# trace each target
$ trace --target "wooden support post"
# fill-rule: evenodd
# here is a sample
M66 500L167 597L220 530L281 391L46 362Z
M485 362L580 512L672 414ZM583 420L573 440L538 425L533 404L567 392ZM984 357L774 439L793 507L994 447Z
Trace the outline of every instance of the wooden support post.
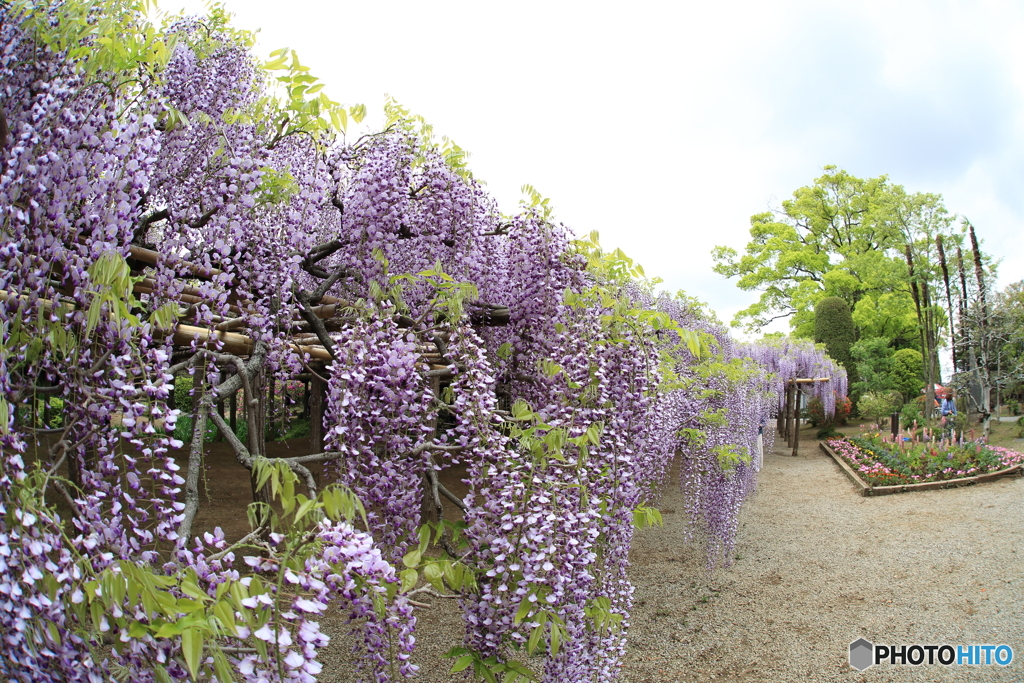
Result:
M790 383L787 387L786 398L786 430L785 434L788 445L792 446L793 432L793 406L795 390L795 385Z
M801 395L794 383L793 390L794 397L793 404L793 420L794 426L792 443L793 447L792 454L794 457L798 455L800 420L800 399Z
M310 413L310 425L311 445L312 453L321 453L324 449L323 427L324 409L324 402L326 386L323 382L315 377L310 380L310 399L309 403Z
M221 417L225 417L225 401L222 397L217 403L217 409L218 413ZM215 430L215 441L222 441L225 439L219 430ZM218 374L219 378L219 383L224 381L225 377L225 373L222 369Z
M230 413L229 418L229 424L232 431L237 435L238 432L237 427L237 391L231 393L229 400L229 409Z
M797 387L802 384L814 384L820 382L828 382L831 378L792 378L786 381L785 407L777 417L777 424L780 434L785 437L787 445L793 447L793 455L796 456L799 442L800 414L800 400L801 394Z
M430 382L431 390L434 396L440 400L440 377L431 377ZM437 428L438 422L436 413L434 413L428 423L432 430L432 436L437 436Z
M779 435L781 436L785 434L785 420L786 410L784 405L778 409L777 420L777 430ZM788 392L788 386L787 389Z
M269 437L273 438L275 434L275 429L274 429L276 413L276 381L271 374L267 379L267 405L265 413L265 423L269 429Z
M787 383L785 390L782 412L782 428L780 434L788 445L789 442L789 431L790 391L790 387Z
M444 510L437 487L438 481L438 473L432 469L434 462L432 458L421 482L422 490L420 514L422 523L437 523L443 519ZM431 391L435 397L440 397L440 377L430 377L430 383ZM432 438L435 436L438 422L436 413L434 413L426 425L432 430Z
M310 416L310 380L303 380L303 408L302 417L308 419Z

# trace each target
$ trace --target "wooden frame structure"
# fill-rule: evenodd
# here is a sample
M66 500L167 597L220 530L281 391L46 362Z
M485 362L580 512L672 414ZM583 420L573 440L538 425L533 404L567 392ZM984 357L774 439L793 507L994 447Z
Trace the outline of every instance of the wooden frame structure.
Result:
M221 438L229 442L239 463L251 473L254 459L266 455L264 428L269 402L275 401L275 385L266 381L265 363L270 349L267 343L246 334L253 303L239 297L232 282L221 283L218 289L227 292L226 306L206 326L195 325L199 305L216 303L194 284L223 275L223 271L198 265L137 245L130 245L126 258L136 295L162 295L160 303L171 301L184 307L174 328L154 336L170 337L173 350L169 373L175 377L194 367L193 430L185 481L182 535L188 537L199 506L198 479L202 465L205 425L208 418L215 425ZM280 295L295 303L299 317L286 324L286 347L295 352L305 370L296 377L308 383L304 398L310 420L312 453L282 459L306 484L311 497L316 495L316 480L306 465L339 458L341 453L324 452L323 423L328 364L336 358L332 333L354 320L350 304L325 292L348 272L341 265L329 273L318 263L343 247L337 240L314 247L301 265L314 279L314 291L303 290L297 285ZM421 323L435 323L394 314L395 325L416 334L422 377L439 400L442 380L454 374L453 363L447 356L448 336L430 324L421 332ZM512 314L508 306L471 300L463 305L473 327L506 326ZM424 507L440 512L442 495L464 510L465 504L441 485L432 469L425 474ZM151 268L161 264L170 265L178 274L173 297L159 290ZM44 311L56 306L77 307L68 290L57 285L55 301L42 300ZM237 409L241 409L249 426L247 444L239 440L235 432ZM418 450L441 452L460 448L431 442ZM267 493L252 480L254 502L269 502ZM28 297L27 293L0 291L0 300ZM221 372L220 384L207 386L208 372ZM244 391L241 403L236 397L239 390ZM224 414L227 406L231 407L228 419Z
M799 444L799 420L800 402L798 396L799 386L821 382L829 382L831 378L792 378L786 381L785 406L777 418L777 424L780 435L784 436L787 441L787 445L792 446L792 456L797 456Z

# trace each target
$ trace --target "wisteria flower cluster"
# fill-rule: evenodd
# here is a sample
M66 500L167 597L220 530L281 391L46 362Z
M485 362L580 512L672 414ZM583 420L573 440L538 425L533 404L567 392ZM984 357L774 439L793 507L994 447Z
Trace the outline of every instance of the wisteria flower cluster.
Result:
M388 129L353 141L325 131L322 113L337 106L311 88L305 68L293 67L287 100L276 98L268 71L252 57L250 36L231 28L222 12L150 26L132 2L104 0L95 11L75 3L6 3L0 11L0 87L4 138L0 155L0 280L3 310L0 361L0 673L12 681L174 680L315 681L322 668L317 653L329 642L316 621L326 610L342 609L359 635L363 679L386 681L414 676L414 596L436 588L456 592L466 625L465 655L494 672L521 671L520 650L536 657L540 681L616 681L626 644L633 591L626 572L637 520L651 519L673 463L678 461L692 526L707 533L709 564L730 557L739 507L757 483L759 437L769 449L785 380L798 376L833 378L821 399L845 395L845 375L816 348L791 341L743 346L693 300L659 294L631 260L557 224L535 191L515 215L505 215L454 154L393 103ZM226 437L254 488L253 533L233 544L219 530L193 535L206 418ZM267 461L260 425L275 387L299 376L326 383L323 453ZM175 376L193 372L194 437L187 463L172 456L177 411L168 406ZM213 406L240 391L251 424L244 444ZM440 470L462 464L469 493L461 501L438 483ZM460 525L421 518L444 498L460 507ZM33 412L55 398L65 406L60 427L43 427ZM447 558L423 554L430 538L442 540ZM136 31L140 41L117 42L124 31Z

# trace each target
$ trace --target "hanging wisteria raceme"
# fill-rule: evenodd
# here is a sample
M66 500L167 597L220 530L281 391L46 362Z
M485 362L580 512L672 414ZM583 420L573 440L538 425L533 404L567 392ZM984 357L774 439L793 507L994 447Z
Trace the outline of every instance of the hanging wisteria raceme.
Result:
M255 154L251 130L223 125L229 108L247 105L251 59L242 48L205 55L199 70L187 39L180 41L163 80L138 83L128 94L91 80L80 66L18 26L20 7L4 6L0 37L5 131L0 198L4 231L0 248L0 288L3 292L2 492L4 546L13 550L4 561L4 632L7 640L0 666L10 680L108 680L111 667L121 667L132 680L151 680L157 666L173 679L191 677L181 658L190 659L189 643L203 642L199 631L117 633L125 646L111 649L108 661L95 661L90 654L124 614L152 624L154 605L121 604L104 589L84 589L92 580L120 580L128 561L145 572L178 576L182 560L197 568L222 564L184 551L160 569L169 548L189 543L179 535L183 505L178 499L184 479L168 450L177 412L168 410L170 348L154 340L164 301L174 301L183 289L173 279L188 258L202 280L188 315L197 323L209 323L231 311L228 284L244 304L256 340L278 338L278 291L287 290L299 256L283 237L303 234L296 227L313 207L322 208L322 190L303 171L321 162L293 139L278 144L275 153ZM337 586L337 599L364 606L352 614L378 633L367 639L368 651L381 661L411 647L409 607L383 615L366 586L395 584L394 572L379 556L358 562L357 550L372 539L323 527L319 542L335 540L340 552L292 574L306 582L319 573L327 584ZM258 671L243 660L234 662L245 680L308 680L316 668L315 651L306 646L298 663L279 636L276 640L276 662ZM142 280L129 277L130 243L165 247L168 258ZM260 203L260 193L279 189L260 178L273 166L281 177L293 169L305 184L300 191ZM71 536L41 496L63 493L75 531ZM44 402L61 406L61 426L38 422ZM58 33L63 27L53 18L77 9L57 4L40 21ZM89 604L102 599L109 614L86 628ZM373 664L376 678L412 674L410 666L386 667ZM294 633L316 635L315 623L300 616ZM359 565L382 578L355 579ZM168 616L183 619L172 592ZM222 578L241 580L229 562ZM198 33L194 22L174 30ZM205 574L196 585L214 587ZM261 207L263 222L251 220ZM180 124L185 111L192 123Z
M103 681L95 661L88 653L83 639L74 631L64 604L72 599L73 583L81 574L72 546L68 547L60 533L61 520L32 489L25 462L26 446L15 428L14 416L5 400L16 391L10 384L8 356L0 353L0 388L3 392L0 402L0 467L0 545L4 550L0 555L0 626L4 653L0 658L0 674L9 681Z
M129 546L138 552L158 538L173 539L175 513L170 500L181 481L168 468L167 437L155 434L150 420L174 419L162 404L168 385L159 368L168 360L152 341L150 327L144 327L136 343L130 317L123 316L110 301L124 294L126 273L116 265L116 257L124 254L135 224L133 212L146 191L157 142L153 116L135 114L117 120L115 102L105 101L101 88L89 87L58 57L26 39L9 23L2 28L5 48L2 65L5 108L11 144L5 149L4 174L0 182L0 219L5 225L5 261L0 267L0 290L24 295L6 297L7 352L18 359L16 391L24 398L39 393L64 400L65 410L63 436L51 450L56 459L66 460L85 491L97 491L98 499L76 501L77 508L92 521L83 525L85 549L102 559L107 548L120 555ZM126 540L104 521L125 514L137 531ZM136 482L151 469L164 473L156 496ZM137 456L124 458L117 451L122 438L141 448ZM120 468L134 476L125 482L112 480L109 475ZM83 465L87 452L97 463L87 474ZM73 328L86 332L78 343L67 331ZM153 515L160 523L146 528L143 524Z
M338 340L338 356L331 367L326 420L331 426L326 435L326 447L341 454L338 479L359 495L367 511L369 529L377 541L390 549L394 560L401 560L410 542L417 538L422 497L421 485L426 467L430 466L428 441L434 430L429 421L434 411L432 394L422 377L415 337L397 328L390 319L362 324L346 329Z
M173 428L175 414L165 408L169 377L162 373L167 354L152 342L152 325L136 321L123 298L131 286L122 260L135 225L134 213L146 191L158 140L154 116L137 112L116 116L121 103L85 80L61 57L20 31L16 23L5 21L0 29L0 72L7 129L0 182L0 220L5 225L0 252L0 289L5 293L1 355L4 365L2 467L10 486L2 492L5 506L19 502L4 523L5 546L13 549L4 572L8 588L4 608L8 641L2 667L12 680L101 680L101 667L88 653L97 636L84 636L66 611L67 601L76 602L79 581L125 556L155 562L155 543L175 540L179 508L175 498L182 480L168 454L169 436L153 428L156 421ZM42 494L62 492L77 532L66 536L60 519L44 505ZM63 402L63 425L58 428L31 420L41 402ZM62 465L71 479L69 487L54 479ZM10 425L11 406L26 418ZM38 429L55 435L38 444ZM13 567L25 565L12 585Z
M301 370L300 362L284 339L301 305L291 294L294 286L311 284L299 264L326 227L340 223L340 215L327 201L326 192L331 183L329 168L317 142L306 135L281 136L281 131L244 115L247 109L263 107L264 76L243 44L227 31L214 31L194 20L184 20L170 29L179 41L161 81L168 121L143 221L147 228L140 237L171 258L157 264L153 296L156 301L179 298L175 276L201 277L192 294L199 299L188 312L189 323L202 328L237 318L252 339L268 343L268 382L286 379Z
M700 360L686 347L675 348L672 372L680 388L669 389L661 396L655 419L650 422L651 440L659 449L679 452L681 480L693 529L705 533L710 565L724 560L727 565L735 539L737 515L742 502L754 488L762 452L773 448L774 430L767 423L783 409L785 379L800 377L829 378L831 383L819 382L811 386L824 396L833 397L836 389L845 393L845 372L811 343L766 341L752 344L733 343L722 326L707 316L693 300L660 298L656 305L685 328L703 332L712 352ZM674 340L674 332L663 336Z
M846 396L846 372L813 343L799 340L768 340L752 344L736 344L725 340L719 332L719 342L724 348L723 360L730 360L737 370L746 365L742 372L719 372L703 378L701 384L707 388L690 398L704 403L699 410L699 432L690 432L683 459L682 481L691 521L699 522L708 534L709 562L724 558L727 564L735 540L737 516L742 502L754 488L760 450L771 450L775 430L768 426L769 420L784 410L786 382L797 378L828 379L810 384L811 389L825 402L827 410L834 411L835 396ZM762 448L758 448L758 435L763 441Z
M470 643L488 654L500 654L504 645L527 642L536 628L546 632L549 651L543 680L572 679L612 680L624 645L625 630L614 630L591 609L596 601L606 601L601 614L616 615L619 624L628 613L632 589L624 572L633 526L633 511L640 502L643 460L634 448L644 407L630 406L630 395L615 400L632 389L642 405L646 380L643 356L609 338L593 308L568 309L563 321L566 343L551 348L559 353L534 380L534 396L547 399L534 414L518 403L512 448L497 453L499 459L471 463L470 483L477 494L467 515L468 533L481 566L480 593L466 601ZM595 349L567 340L591 339ZM552 642L550 631L559 632ZM568 643L559 650L558 640Z
M341 608L347 614L362 645L357 669L367 675L366 680L391 680L414 675L417 669L410 660L414 645L412 607L403 595L389 600L399 580L392 565L383 557L378 543L367 533L356 530L349 521L324 519L315 524L306 523L301 531L316 538L315 546L304 540L305 550L294 544L295 535L270 534L269 547L282 553L265 556L238 556L226 542L220 529L205 534L194 549L183 554L195 572L199 589L215 597L219 588L240 581L248 595L237 604L238 627L230 643L238 652L227 654L233 668L247 681L315 681L323 666L317 659L320 650L329 644L330 638L320 630L317 618L329 610ZM245 645L248 638L254 638L278 650L271 660ZM149 680L141 668L133 680ZM305 557L300 564L293 560L299 553ZM240 569L247 575L239 580Z
M475 502L468 514L470 538L487 540L474 547L485 564L478 600L468 604L469 643L487 653L501 654L503 643L529 641L540 628L549 649L543 680L570 679L614 680L624 648L632 590L626 574L635 511L653 490L652 473L666 471L674 451L650 449L645 428L654 405L659 375L656 334L636 334L646 293L627 283L609 281L601 271L585 272L586 259L534 214L528 221L512 221L503 263L518 263L507 271L496 271L498 278L524 289L513 300L530 302L522 307L539 314L515 316L507 328L486 331L506 388L498 393L521 401L528 396L533 413L522 402L514 412L513 447L501 460L471 468L471 485L485 494L486 505ZM533 257L515 255L525 247L536 251ZM573 647L557 649L568 637ZM521 281L517 274L520 268L529 275ZM532 270L539 261L545 268Z
M490 238L498 229L498 213L494 203L472 179L460 175L447 165L439 152L422 144L407 125L391 132L372 137L338 154L335 176L338 182L336 193L344 204L344 218L339 232L333 236L346 246L331 262L343 264L365 283L373 281L386 291L392 284L386 275L413 274L432 269L436 264L454 280L481 284L480 275L489 272L492 249L499 248ZM415 313L427 305L431 292L427 283L407 283L403 291L404 303Z

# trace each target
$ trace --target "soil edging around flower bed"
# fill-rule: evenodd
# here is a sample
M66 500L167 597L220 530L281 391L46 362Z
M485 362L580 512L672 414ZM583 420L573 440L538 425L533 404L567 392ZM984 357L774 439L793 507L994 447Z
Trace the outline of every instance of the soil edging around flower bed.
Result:
M1020 464L999 471L968 477L930 482L884 486L872 486L865 482L845 460L824 442L819 442L820 447L826 455L830 456L856 485L861 489L861 496L879 496L912 491L916 491L955 488L996 480L1007 477L1024 475L1024 470Z

